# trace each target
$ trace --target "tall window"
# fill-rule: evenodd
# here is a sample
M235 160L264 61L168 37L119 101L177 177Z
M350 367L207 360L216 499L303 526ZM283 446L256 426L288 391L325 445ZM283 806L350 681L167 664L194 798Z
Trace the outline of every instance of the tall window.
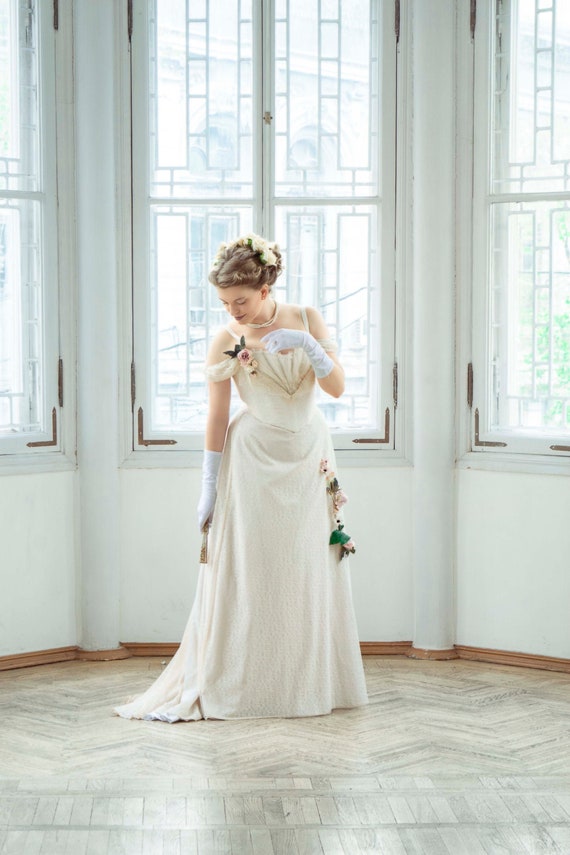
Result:
M476 315L482 335L476 340L476 415L479 421L479 441L495 443L480 448L562 454L570 452L570 5L562 0L495 0L481 9L481 23L478 15L476 45L475 163L475 255Z
M146 14L135 9L133 40L133 116L135 339L136 399L134 409L134 448L145 449L167 440L174 449L200 447L207 409L203 369L208 339L228 319L206 277L219 244L251 229L279 241L287 267L276 288L277 299L319 307L339 344L347 378L347 393L339 400L321 400L340 447L363 448L368 444L352 440L375 439L374 448L393 447L394 427L393 379L394 345L394 137L396 42L393 27L394 5L376 0L257 0L148 0Z
M54 44L50 4L41 4L35 0L0 0L0 454L44 453L58 450L58 322L55 137Z

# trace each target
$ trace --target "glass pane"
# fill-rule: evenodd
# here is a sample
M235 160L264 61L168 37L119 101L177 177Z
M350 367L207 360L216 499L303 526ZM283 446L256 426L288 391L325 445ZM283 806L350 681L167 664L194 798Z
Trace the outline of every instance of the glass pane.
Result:
M251 197L253 193L253 139L252 130L253 96L252 16L251 5L245 0L223 0L207 4L198 0L152 0L151 5L150 38L150 194L160 198L191 198Z
M570 433L570 202L529 202L517 204L495 204L492 210L492 262L491 295L493 390L492 413L495 427Z
M39 158L38 141L39 119L38 90L38 62L36 18L28 3L15 0L0 0L0 190L33 191L39 189Z
M492 154L492 192L555 192L570 191L570 3L554 0L546 4L530 0L513 0L497 4L497 29L495 43L494 146Z
M321 394L320 404L331 427L339 429L377 428L377 394L379 358L378 345L378 280L379 260L377 256L376 237L378 230L376 206L362 206L276 207L275 237L285 255L285 271L276 284L276 297L295 304L316 306L322 313L333 336L337 341L346 377L346 390L340 400Z
M42 326L42 279L40 269L40 214L39 203L23 200L1 200L0 205L0 434L13 435L18 432L40 431L44 429L42 413L43 381Z
M227 316L218 299L216 290L207 280L211 264L221 242L230 241L238 235L252 230L252 207L241 208L166 206L153 206L151 210L151 268L154 272L152 288L151 346L152 352L152 426L154 430L197 431L205 429L206 407L206 389L203 370L208 344L218 328L227 323Z
M378 164L380 140L378 101L379 87L378 45L379 41L378 3L373 0L346 0L340 3L317 0L290 0L282 9L282 16L275 21L275 115L274 120L276 173L274 186L276 197L307 196L346 197L378 194Z

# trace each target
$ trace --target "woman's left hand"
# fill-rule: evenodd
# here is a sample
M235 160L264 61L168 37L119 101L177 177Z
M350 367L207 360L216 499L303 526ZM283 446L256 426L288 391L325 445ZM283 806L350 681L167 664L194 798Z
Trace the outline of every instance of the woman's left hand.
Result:
M265 335L261 340L268 352L273 353L298 347L305 349L305 339L309 339L315 342L315 338L306 331L283 328L275 330Z
M299 347L303 348L307 354L317 378L323 378L329 375L334 367L334 363L315 338L308 332L300 330L286 329L277 329L264 336L261 341L270 353L276 353L283 350Z

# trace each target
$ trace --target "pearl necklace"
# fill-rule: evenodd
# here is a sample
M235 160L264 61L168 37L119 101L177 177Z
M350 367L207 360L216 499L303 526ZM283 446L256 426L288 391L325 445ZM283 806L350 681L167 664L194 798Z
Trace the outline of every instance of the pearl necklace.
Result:
M277 317L279 310L279 304L274 300L275 309L273 314L271 318L267 321L263 323L246 323L245 326L256 329L268 327L274 323Z

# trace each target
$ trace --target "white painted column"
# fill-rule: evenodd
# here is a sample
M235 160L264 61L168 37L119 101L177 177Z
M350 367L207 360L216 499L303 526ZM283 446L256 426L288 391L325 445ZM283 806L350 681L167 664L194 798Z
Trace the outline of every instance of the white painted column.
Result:
M454 180L455 162L454 139L454 68L455 4L447 0L414 0L413 5L413 293L414 481L413 502L414 650L421 651L451 651L454 641L454 343L455 339L454 310Z
M79 550L81 563L82 617L81 647L88 651L117 649L119 641L120 572L119 505L118 319L116 236L116 135L114 33L115 21L114 0L74 1L77 182L78 337L78 452L80 505Z

